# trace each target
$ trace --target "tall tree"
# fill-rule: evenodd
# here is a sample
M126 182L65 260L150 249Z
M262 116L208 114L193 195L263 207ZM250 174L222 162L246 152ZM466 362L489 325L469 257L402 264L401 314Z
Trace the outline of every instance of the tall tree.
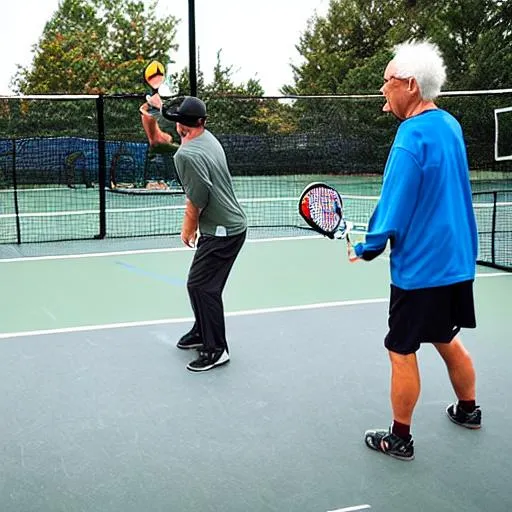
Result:
M446 62L448 78L446 88L451 89L469 89L476 85L479 88L486 88L493 82L497 85L506 86L500 68L503 63L503 51L510 53L510 39L509 20L503 17L506 2L494 0L452 0L448 2L440 0L418 1L412 14L419 28L418 35L422 37L428 37L439 45ZM487 64L497 69L493 75L482 75L477 71ZM492 58L481 61L484 55Z
M14 81L17 91L24 94L59 93L104 93L133 92L140 90L142 68L147 61L157 59L166 64L171 60L171 53L177 50L178 45L174 42L178 20L173 16L160 16L156 14L157 0L148 6L141 0L62 0L58 9L47 23L40 39L33 49L34 58L32 64L18 71Z
M398 23L403 23L406 15L403 0L389 0L385 1L369 0L331 0L326 17L315 16L309 20L307 27L296 48L304 61L299 65L292 65L295 84L282 87L285 94L340 94L343 90L343 82L350 70L366 65L367 61L386 46L388 33ZM370 83L361 85L367 91L373 87Z
M204 79L204 75L200 72L198 82L198 95L208 101L209 119L209 125L218 133L254 133L257 129L254 120L257 116L259 101L258 97L264 95L264 91L257 79L250 79L246 82L236 83L233 78L233 67L222 63L222 50L218 50L212 81L208 82ZM179 78L179 91L184 92L189 91L187 74L182 72ZM254 98L243 99L239 97L256 97Z
M512 34L510 30L512 11L511 3L503 0L386 0L331 0L325 17L315 16L310 20L296 47L302 59L302 64L292 65L294 84L282 86L285 94L327 94L375 92L380 85L384 64L393 45L408 39L427 37L439 44L447 63L448 75L447 88L452 89L499 87L510 86L512 51Z

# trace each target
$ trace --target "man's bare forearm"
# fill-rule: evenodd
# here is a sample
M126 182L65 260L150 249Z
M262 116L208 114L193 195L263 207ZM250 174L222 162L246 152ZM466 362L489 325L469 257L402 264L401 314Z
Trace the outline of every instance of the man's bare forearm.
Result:
M182 228L181 237L183 242L192 248L195 244L196 235L198 227L200 211L200 208L196 207L189 198L186 198L185 211Z

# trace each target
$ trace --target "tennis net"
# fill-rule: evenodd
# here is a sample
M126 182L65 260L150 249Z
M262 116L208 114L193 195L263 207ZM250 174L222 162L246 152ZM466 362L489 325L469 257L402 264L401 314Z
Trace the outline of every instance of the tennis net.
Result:
M63 241L96 238L99 232L99 205L95 189L55 188L26 189L17 193L17 211L12 207L15 203L1 200L3 196L12 195L14 191L0 191L0 243ZM120 194L107 194L105 207L106 231L109 238L175 235L180 233L184 208L184 194L158 194L139 196ZM300 192L292 190L291 194L280 197L265 196L251 197L239 195L240 202L247 216L249 228L273 230L287 227L289 234L308 229L298 216L297 203ZM347 211L353 221L362 225L366 223L377 200L375 196L346 196ZM235 189L247 187L235 179ZM309 182L305 177L304 184Z
M506 270L512 270L512 190L508 191L498 191L474 193L473 197L475 212L477 220L479 241L479 248L478 263Z
M11 190L0 190L0 243L33 242L57 241L95 238L98 234L100 211L97 191L86 187L73 189L65 187L22 189L17 194L17 210L8 206L14 204L5 200L5 196L15 193ZM157 194L140 197L121 194L108 194L105 207L106 229L108 238L176 235L180 234L185 197L181 194ZM234 180L234 185L247 216L249 227L254 233L258 231L275 236L286 236L310 233L309 228L298 215L297 202L303 187L313 181L318 181L319 176L306 175L289 178L287 188L281 182L281 189L291 192L277 197L264 194L269 191L268 181L253 177L250 186L240 178ZM512 191L478 192L473 194L475 212L478 226L479 246L478 262L512 271ZM357 229L364 231L378 200L378 195L367 195L345 194L344 198L346 218L352 221ZM342 184L339 177L323 180L341 191L351 188ZM249 197L243 193L250 189L255 196Z

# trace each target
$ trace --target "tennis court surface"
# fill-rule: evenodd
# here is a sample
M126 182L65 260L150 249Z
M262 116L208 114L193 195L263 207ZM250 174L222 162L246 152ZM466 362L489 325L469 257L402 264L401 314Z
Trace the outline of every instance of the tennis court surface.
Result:
M0 358L3 392L0 401L1 456L0 461L0 499L2 512L87 512L194 511L231 512L424 511L507 512L512 509L512 463L507 454L512 450L509 361L512 357L510 337L512 274L479 267L475 286L478 328L463 332L463 339L474 358L478 381L478 400L483 410L483 430L469 431L450 423L443 410L454 398L444 366L432 346L423 346L419 353L423 388L413 424L417 460L406 464L366 449L363 440L364 429L389 425L389 364L382 340L387 328L388 262L385 256L369 264L346 262L344 242L312 237L250 240L241 252L225 291L228 336L232 357L230 365L199 375L184 369L193 354L176 349L175 342L192 324L185 283L193 251L171 246L171 238L154 243L106 241L43 245L0 246L1 309Z

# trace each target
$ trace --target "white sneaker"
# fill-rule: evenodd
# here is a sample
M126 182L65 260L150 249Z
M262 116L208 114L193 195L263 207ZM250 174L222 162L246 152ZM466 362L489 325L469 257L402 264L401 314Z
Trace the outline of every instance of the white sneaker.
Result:
M207 371L214 368L225 364L229 362L230 358L229 354L225 349L221 352L214 352L214 353L203 351L198 351L199 355L197 359L190 362L187 366L188 370L196 372Z

